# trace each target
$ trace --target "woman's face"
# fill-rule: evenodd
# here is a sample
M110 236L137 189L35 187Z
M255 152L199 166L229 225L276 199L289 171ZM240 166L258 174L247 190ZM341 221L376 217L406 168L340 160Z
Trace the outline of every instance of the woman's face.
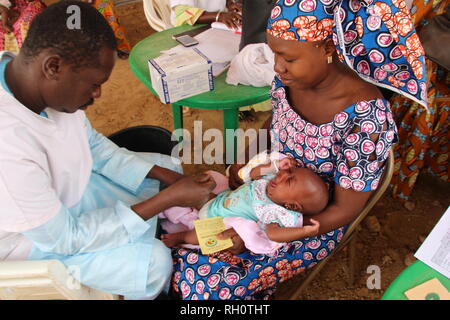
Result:
M326 78L327 74L327 59L325 52L321 46L317 47L315 42L308 42L285 40L267 34L268 45L275 54L275 61L274 70L279 76L284 85L291 88L302 89L309 89L314 88Z

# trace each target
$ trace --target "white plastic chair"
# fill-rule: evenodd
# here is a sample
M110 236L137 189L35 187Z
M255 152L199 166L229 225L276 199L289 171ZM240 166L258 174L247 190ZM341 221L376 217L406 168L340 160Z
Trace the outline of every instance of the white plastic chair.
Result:
M67 268L58 260L37 260L35 261L0 261L0 300L52 300L56 299L73 300L117 300L118 296L93 289L83 285L70 275Z
M143 6L145 15L148 22L152 28L156 31L162 31L173 27L171 20L171 10L169 5L168 0L143 0Z

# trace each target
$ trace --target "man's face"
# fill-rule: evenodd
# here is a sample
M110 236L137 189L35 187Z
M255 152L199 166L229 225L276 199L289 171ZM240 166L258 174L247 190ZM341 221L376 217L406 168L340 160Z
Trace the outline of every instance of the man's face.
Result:
M88 66L75 69L69 64L62 62L57 80L52 81L51 85L46 88L44 99L47 106L58 111L68 113L73 113L79 110L84 110L90 105L94 103L94 100L101 96L101 85L107 81L111 73L115 63L115 51L104 46L99 53L99 63L94 66Z

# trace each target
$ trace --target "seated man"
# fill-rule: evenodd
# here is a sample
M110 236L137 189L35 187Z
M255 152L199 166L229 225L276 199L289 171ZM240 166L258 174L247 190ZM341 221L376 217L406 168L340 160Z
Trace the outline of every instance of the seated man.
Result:
M115 64L116 39L106 20L91 5L78 1L61 1L50 6L33 20L22 48L17 56L7 52L0 53L0 200L0 259L18 260L29 259L56 259L80 271L73 274L84 284L100 290L133 298L154 298L168 288L172 267L170 252L161 241L155 238L156 214L174 205L199 207L205 203L215 184L205 175L183 177L179 161L159 154L137 154L117 146L92 128L83 110L101 96L101 85L107 81ZM68 18L80 19L79 28L68 28ZM67 10L69 6L78 6L80 15L72 16L78 11ZM159 182L169 186L158 194Z

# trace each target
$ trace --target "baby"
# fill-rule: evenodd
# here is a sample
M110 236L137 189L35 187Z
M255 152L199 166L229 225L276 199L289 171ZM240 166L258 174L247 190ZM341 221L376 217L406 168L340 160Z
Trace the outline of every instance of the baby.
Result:
M259 225L260 229L263 229L270 240L276 242L287 242L310 236L312 232L318 233L319 223L311 219L312 226L303 226L303 215L313 215L322 211L328 203L328 193L327 186L319 176L309 169L295 167L296 161L281 154L268 154L264 155L258 154L253 160L258 157L266 159L258 162L250 161L241 173L244 182L250 177L255 180L247 182L234 191L228 190L222 192L202 207L198 214L200 219L220 216L226 218L242 218L253 221ZM194 230L162 235L162 240L169 248L181 244L199 244ZM246 240L250 238L236 230L249 248Z

